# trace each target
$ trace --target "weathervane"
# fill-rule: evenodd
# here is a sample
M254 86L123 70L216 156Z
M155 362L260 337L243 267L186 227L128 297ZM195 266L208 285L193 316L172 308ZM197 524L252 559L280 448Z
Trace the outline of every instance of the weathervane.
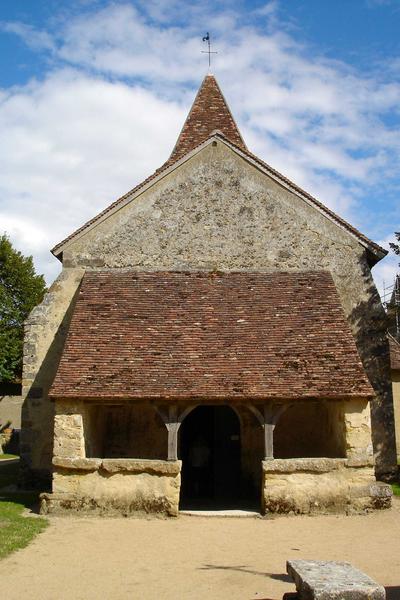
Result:
M202 51L200 52L208 54L208 59L209 69L211 65L211 54L215 54L219 53L215 51L211 51L211 41L209 32L207 32L206 37L205 35L202 39L203 42L207 42L208 44L208 50L206 51Z

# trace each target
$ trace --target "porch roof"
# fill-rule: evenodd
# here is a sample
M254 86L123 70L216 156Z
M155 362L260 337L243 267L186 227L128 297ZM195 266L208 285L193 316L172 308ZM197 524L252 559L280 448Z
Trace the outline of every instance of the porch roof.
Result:
M222 273L188 272L139 272L131 270L87 272L83 278L60 363L50 394L57 398L108 399L204 399L208 400L317 399L343 399L355 397L373 397L373 391L365 373L332 278L328 272L263 273L236 272Z

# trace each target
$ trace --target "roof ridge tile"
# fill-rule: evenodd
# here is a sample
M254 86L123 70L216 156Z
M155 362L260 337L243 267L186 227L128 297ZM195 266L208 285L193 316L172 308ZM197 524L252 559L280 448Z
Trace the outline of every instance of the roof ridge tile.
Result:
M243 149L247 149L239 130L215 77L209 73L204 79L198 91L171 155L166 164L173 162L186 154L200 143L208 138L217 131L222 133L226 137Z

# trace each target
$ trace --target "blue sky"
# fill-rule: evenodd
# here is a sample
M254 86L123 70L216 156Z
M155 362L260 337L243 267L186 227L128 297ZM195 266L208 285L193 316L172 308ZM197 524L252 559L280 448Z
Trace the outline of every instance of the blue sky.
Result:
M59 263L49 254L49 248L161 165L168 156L207 67L201 37L210 30L217 52L213 68L249 148L385 247L400 227L400 35L400 0L273 0L269 2L184 2L172 0L103 1L89 0L3 0L0 10L0 228L7 231L17 248L33 256L38 269L51 281L59 271ZM373 269L378 286L392 279L398 263L391 255Z

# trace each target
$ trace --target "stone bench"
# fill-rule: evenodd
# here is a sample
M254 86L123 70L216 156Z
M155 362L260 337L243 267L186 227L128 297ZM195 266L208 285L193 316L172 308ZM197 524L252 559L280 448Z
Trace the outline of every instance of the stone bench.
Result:
M385 600L386 596L385 589L365 574L347 562L304 560L289 560L287 564L287 572L295 582L297 594L284 594L284 600L291 598L301 600Z

